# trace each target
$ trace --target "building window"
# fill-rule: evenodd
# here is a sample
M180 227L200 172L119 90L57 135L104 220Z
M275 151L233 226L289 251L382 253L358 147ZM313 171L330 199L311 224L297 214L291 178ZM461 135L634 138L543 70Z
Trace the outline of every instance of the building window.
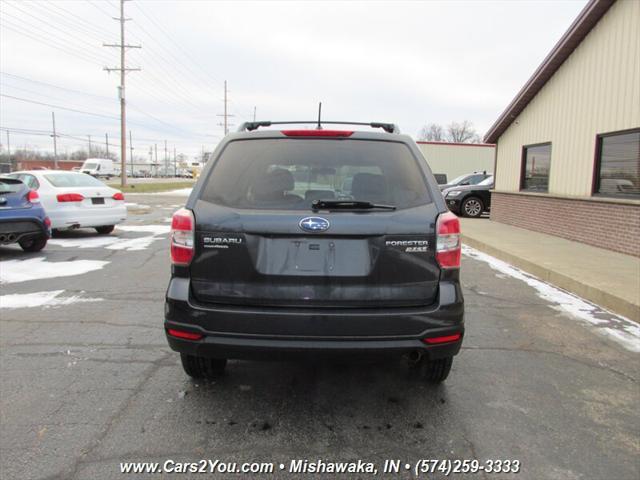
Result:
M549 173L550 169L551 151L551 143L533 145L523 147L522 173L521 176L521 190L540 192L548 192Z
M594 193L609 196L614 196L626 198L640 198L640 129L626 131L600 135L597 137L596 152L596 168Z

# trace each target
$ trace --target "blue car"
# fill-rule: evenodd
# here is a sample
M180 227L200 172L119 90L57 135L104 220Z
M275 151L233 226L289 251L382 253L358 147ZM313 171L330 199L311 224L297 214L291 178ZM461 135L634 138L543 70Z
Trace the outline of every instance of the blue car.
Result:
M51 234L51 223L40 203L39 195L35 190L31 190L20 180L0 177L0 245L18 243L25 252L36 252L42 250L45 246Z

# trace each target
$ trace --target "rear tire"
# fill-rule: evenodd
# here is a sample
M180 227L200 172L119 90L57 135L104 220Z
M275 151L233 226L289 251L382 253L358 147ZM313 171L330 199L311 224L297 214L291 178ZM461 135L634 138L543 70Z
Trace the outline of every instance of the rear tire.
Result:
M186 374L195 379L207 379L212 380L221 377L224 373L227 361L227 359L216 359L193 356L194 355L181 354L181 363Z
M48 238L43 236L42 237L38 237L21 240L18 242L21 248L26 252L37 252L42 250L46 246Z
M109 225L111 226L105 226L95 227L96 232L101 235L106 235L112 233L115 227L114 225Z
M484 206L482 200L477 197L469 197L462 202L461 209L461 213L465 216L473 218L477 218L481 216L484 210Z
M447 379L450 372L453 360L453 357L447 357L430 361L425 358L420 366L420 372L423 379L430 383L440 383Z

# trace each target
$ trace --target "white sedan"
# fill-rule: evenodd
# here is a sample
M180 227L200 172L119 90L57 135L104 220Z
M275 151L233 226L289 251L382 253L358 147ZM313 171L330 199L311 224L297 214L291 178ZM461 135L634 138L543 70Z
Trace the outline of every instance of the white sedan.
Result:
M31 170L14 172L5 176L19 179L33 190L37 190L40 200L52 223L51 228L60 230L64 229L88 227L93 228L100 234L110 234L116 225L126 220L127 213L123 195L119 190L109 187L99 180L89 175L71 171L49 170Z

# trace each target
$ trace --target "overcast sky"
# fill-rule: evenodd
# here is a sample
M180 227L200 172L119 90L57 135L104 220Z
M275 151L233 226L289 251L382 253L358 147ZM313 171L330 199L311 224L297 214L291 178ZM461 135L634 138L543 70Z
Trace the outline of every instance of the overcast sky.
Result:
M128 112L136 155L146 154L156 142L161 156L166 138L169 149L194 155L204 146L209 150L222 135L223 81L227 79L233 124L252 119L254 106L259 120L316 118L317 102L322 100L324 119L398 122L402 131L415 137L423 124L470 120L481 135L488 129L586 4L586 0L557 1L295 2L259 2L169 1L136 0L126 3L127 43L142 44L142 49L130 50L128 65L143 70L127 74ZM118 43L119 23L109 17L119 15L118 0L54 1L1 0L0 5L0 93L23 100L0 96L0 127L11 129L11 146L52 150L52 139L45 135L51 128L51 112L55 110L57 131L70 137L59 137L59 153L87 147L87 134L100 143L108 132L114 151L119 140L118 75L104 73L103 66L118 67L119 57L115 49L103 47L101 42ZM57 107L86 111L103 116L68 111ZM2 129L0 141L6 150L6 132ZM29 103L22 100L51 104L56 107Z

